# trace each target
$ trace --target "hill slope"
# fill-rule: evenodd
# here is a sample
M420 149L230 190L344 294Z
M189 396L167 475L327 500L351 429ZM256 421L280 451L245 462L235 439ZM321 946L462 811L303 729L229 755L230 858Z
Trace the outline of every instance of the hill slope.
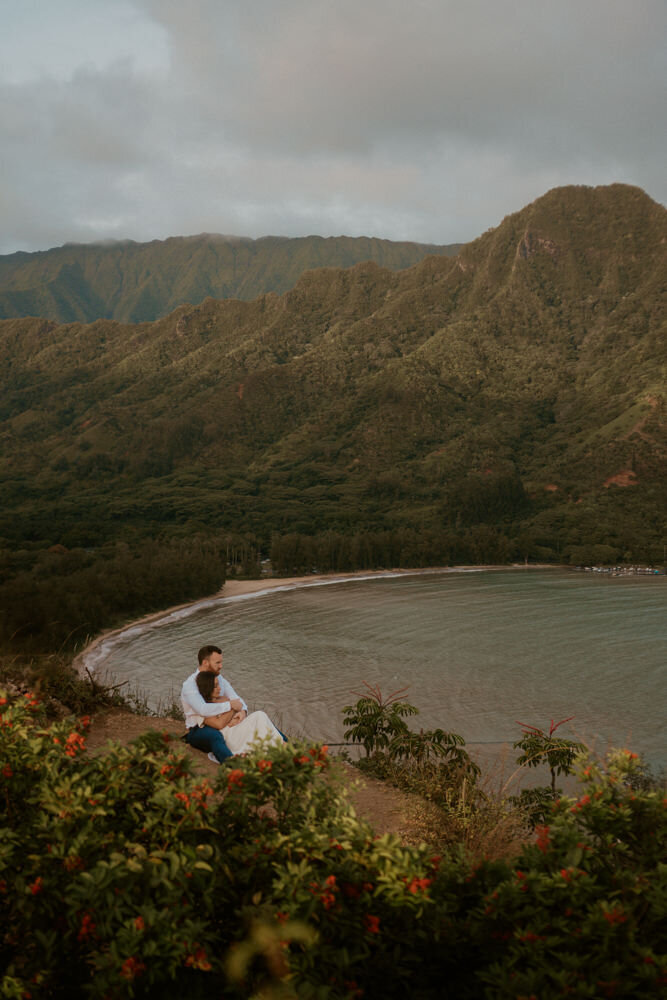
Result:
M95 545L132 534L247 533L266 549L273 534L402 532L403 547L385 552L386 561L496 560L520 556L578 561L583 548L597 545L611 558L657 559L663 555L667 458L665 298L667 212L637 189L614 184L604 188L571 187L552 191L463 249L457 258L430 257L408 270L395 273L368 262L351 268L310 271L285 295L265 295L251 302L211 300L179 309L155 323L125 326L109 321L61 326L42 320L18 319L0 322L0 357L4 382L0 415L0 441L5 469L0 532L11 545ZM416 536L430 539L427 548L409 554ZM357 551L348 561L379 561Z
M183 303L198 304L207 297L251 300L267 292L283 293L292 287L305 270L322 267L349 267L366 259L393 270L408 268L428 255L455 255L460 245L438 246L365 238L338 237L325 239L315 236L293 239L273 237L254 240L208 234L140 244L131 241L83 245L71 244L41 252L0 256L0 314L2 318L37 316L60 322L91 322L101 317L126 322L151 321L166 315Z

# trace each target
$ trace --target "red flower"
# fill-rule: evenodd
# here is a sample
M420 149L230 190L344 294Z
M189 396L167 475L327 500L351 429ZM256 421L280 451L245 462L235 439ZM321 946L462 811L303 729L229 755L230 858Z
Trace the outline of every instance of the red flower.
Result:
M365 927L368 933L379 933L380 923L380 917L369 914L364 915L364 921Z
M84 913L82 919L80 928L78 934L78 940L83 941L86 937L94 935L96 927L92 917L89 913Z
M71 757L75 757L78 751L81 751L85 749L85 740L79 733L73 732L66 739L65 753Z
M546 854L550 843L550 826L537 826L535 829L537 835L536 846L541 852Z
M603 915L605 919L611 925L618 924L626 922L627 917L619 906L609 911L605 911Z
M328 761L327 755L328 751L328 745L323 745L322 747L309 749L308 754L313 760L314 765L320 767L325 767ZM300 758L301 762L303 762L305 758Z
M185 961L185 965L203 971L210 971L212 967L210 962L207 957L205 950L201 946L195 945L195 951L187 956Z
M145 929L145 922L143 916L137 916L134 921L135 929L141 931Z
M413 894L415 894L419 891L425 891L432 882L432 879L428 878L423 878L419 879L414 876L408 887L408 891Z
M267 771L272 768L272 761L266 759L262 759L258 761L258 767L261 772Z
M141 974L145 969L144 963L138 960L133 956L131 956L125 960L121 966L120 975L127 980L132 980Z
M1 697L0 700L0 705L5 705L8 703L8 699L5 697Z
M234 769L229 772L227 782L229 792L235 788L241 789L244 773L241 769Z
M13 776L13 772L10 765L5 765L2 770L2 773L3 777L7 778L11 778Z
M41 876L38 876L34 882L30 884L29 888L31 893L35 895L41 892L43 888L43 880Z

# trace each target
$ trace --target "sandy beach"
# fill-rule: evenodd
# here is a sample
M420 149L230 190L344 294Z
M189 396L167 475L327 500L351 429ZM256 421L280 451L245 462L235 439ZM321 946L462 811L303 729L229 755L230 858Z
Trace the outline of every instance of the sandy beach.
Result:
M319 583L388 576L410 575L451 571L451 567L435 567L427 569L402 569L350 571L345 573L325 574L312 574L296 577L269 577L258 580L228 580L220 591L220 596L227 598L262 592L282 587L292 587L296 585L315 585Z

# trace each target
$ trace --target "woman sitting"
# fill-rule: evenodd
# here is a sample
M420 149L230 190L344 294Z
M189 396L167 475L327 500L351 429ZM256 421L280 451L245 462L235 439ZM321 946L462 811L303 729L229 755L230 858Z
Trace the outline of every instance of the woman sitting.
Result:
M223 714L206 717L205 724L223 731L226 744L233 755L240 755L248 752L252 743L258 740L265 740L277 744L284 742L283 736L263 711L255 711L243 718L243 714L231 709ZM201 670L197 675L196 681L198 689L205 701L211 703L226 701L220 694L217 676L211 672Z

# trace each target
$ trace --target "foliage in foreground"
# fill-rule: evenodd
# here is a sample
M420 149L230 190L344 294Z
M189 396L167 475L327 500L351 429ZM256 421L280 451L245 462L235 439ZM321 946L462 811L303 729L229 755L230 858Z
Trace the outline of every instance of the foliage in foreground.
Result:
M390 836L375 838L330 779L326 748L294 743L258 752L219 770L215 786L192 775L190 762L164 737L148 734L127 748L113 745L103 757L85 755L85 721L65 720L48 726L35 697L12 702L0 697L0 797L4 806L0 838L0 997L293 997L330 999L359 997L472 998L658 996L667 981L665 929L667 925L666 802L653 791L635 791L627 784L636 762L627 750L613 753L606 773L596 765L583 765L584 795L557 801L548 822L514 862L473 862L461 851L434 858L426 847L406 847Z

